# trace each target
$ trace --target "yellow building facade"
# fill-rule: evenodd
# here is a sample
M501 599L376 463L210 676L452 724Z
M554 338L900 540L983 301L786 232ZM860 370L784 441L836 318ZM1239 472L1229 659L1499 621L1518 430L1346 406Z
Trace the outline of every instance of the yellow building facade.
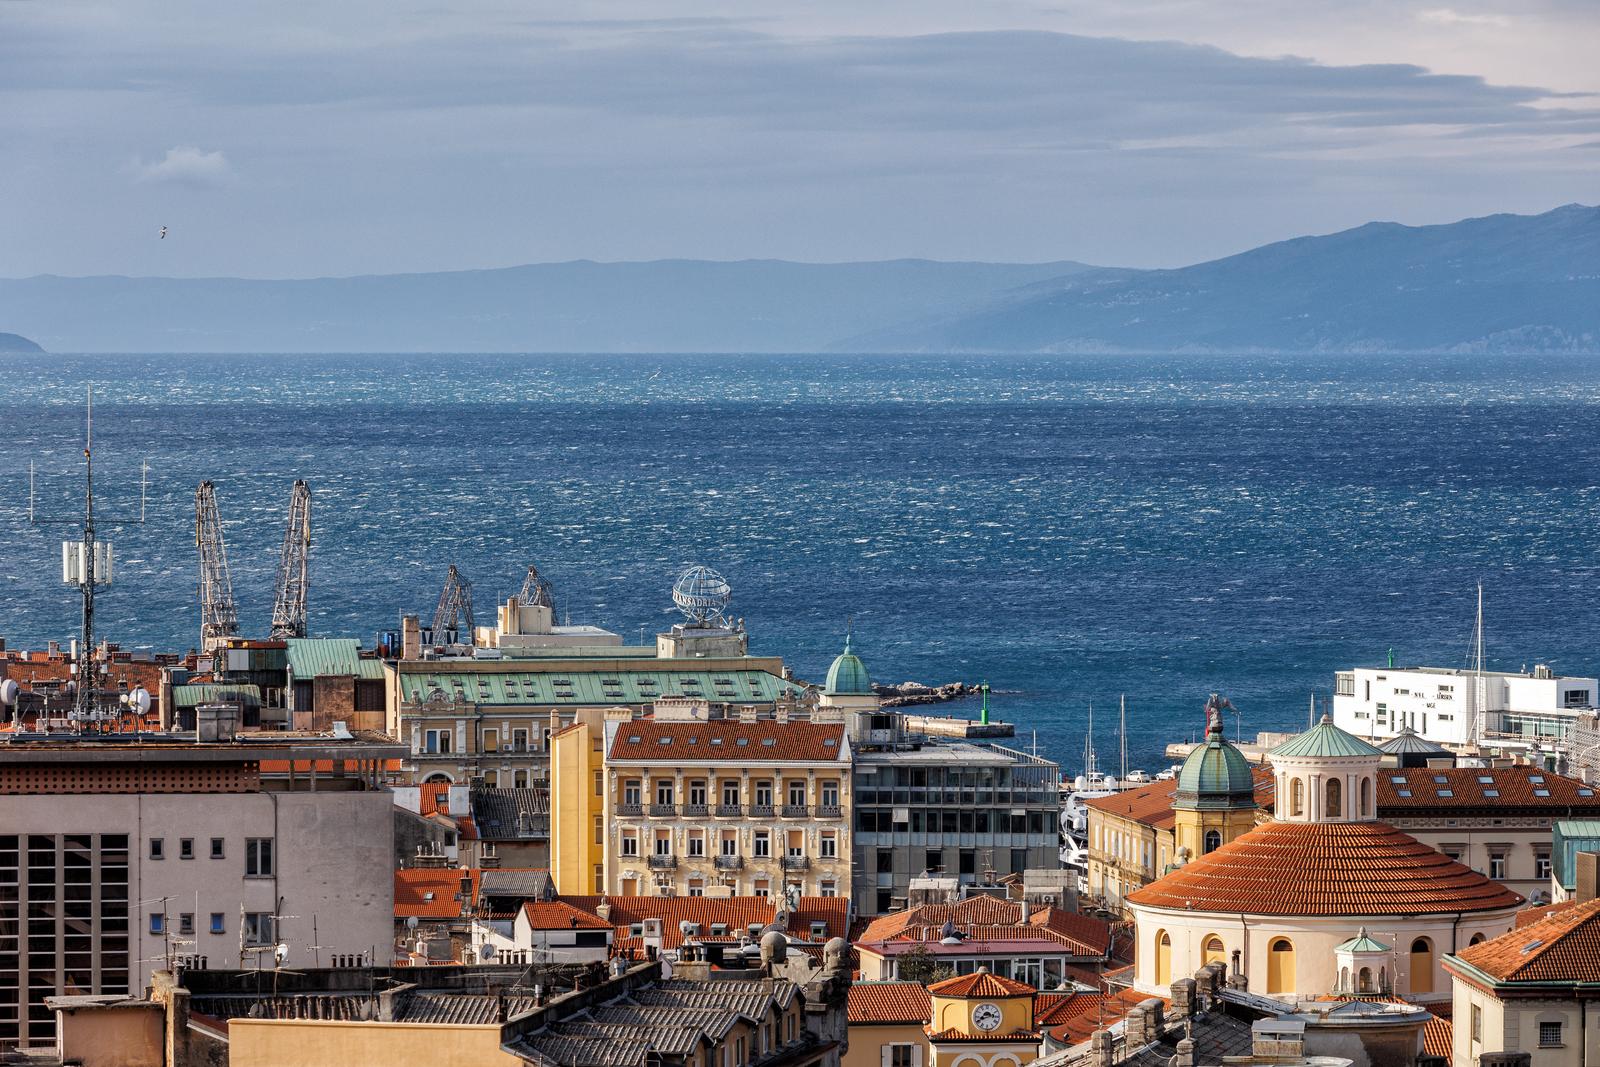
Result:
M927 987L931 1002L931 1019L927 1028L932 1067L1021 1067L1037 1058L1042 1037L1034 1030L1034 987L982 971L948 979Z

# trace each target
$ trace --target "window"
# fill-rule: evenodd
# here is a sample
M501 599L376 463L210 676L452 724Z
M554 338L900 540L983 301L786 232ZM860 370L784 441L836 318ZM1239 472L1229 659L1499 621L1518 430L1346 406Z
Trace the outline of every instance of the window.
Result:
M674 783L670 780L661 780L656 782L654 804L670 807L674 802Z
M1497 880L1502 880L1506 878L1506 856L1502 853L1491 854L1489 865L1489 878Z
M604 843L605 837L605 828L604 817L598 815L593 817L593 840L594 844L600 845Z
M639 853L638 850L638 838L636 833L628 832L624 832L621 838L621 855L627 857L637 857Z
M526 728L512 729L512 746L513 752L522 753L528 751L528 731Z
M210 857L213 859L219 859L224 858L225 854L224 843L225 839L220 837L215 837L210 839Z
M274 941L274 924L272 914L263 912L245 913L243 923L245 944L251 946L262 946L270 944Z
M1473 1004L1470 1010L1470 1037L1473 1042L1482 1042L1482 1014L1480 1005Z
M499 734L497 729L491 728L486 728L483 732L482 751L490 753L499 751Z
M180 859L190 860L194 858L194 842L192 838L180 838Z
M919 1060L920 1049L917 1045L909 1043L897 1043L888 1046L885 1050L887 1058L886 1067L920 1067Z
M1304 785L1302 779L1295 778L1292 783L1290 793L1291 793L1290 812L1291 816L1302 816L1304 812Z
M180 913L179 933L182 935L192 935L194 932L194 913Z
M702 831L691 831L687 841L688 856L693 857L703 857L705 853L705 839Z
M429 754L448 754L452 751L453 733L452 729L431 729L424 732L424 751Z
M730 807L737 807L740 803L740 795L739 782L732 780L724 780L721 785L721 804Z
M1538 1043L1540 1048L1562 1047L1562 1022L1539 1022L1538 1027Z
M665 830L658 831L653 843L654 854L658 856L670 856L672 853L670 832Z
M149 858L152 860L160 860L164 859L164 838L151 838L149 842Z
M1549 853L1538 853L1535 858L1535 863L1536 877L1542 880L1547 879L1551 876L1551 857Z
M770 881L763 878L761 879L756 879L753 884L753 892L755 896L764 898L770 896Z
M839 807L839 782L830 780L821 783L820 804L825 807L834 808Z
M819 838L819 855L823 858L837 858L837 834L832 831L824 831Z
M165 933L165 916L161 913L149 913L149 933L154 936L160 936Z
M753 856L760 858L771 857L771 840L769 831L757 831L754 836L753 847Z
M1326 793L1326 808L1325 815L1331 817L1342 817L1342 782L1335 777L1327 782Z
M787 805L794 807L803 807L806 803L806 785L804 781L790 780L787 785Z
M688 803L693 806L704 808L707 804L707 788L705 780L692 780L689 784L689 792Z
M1222 841L1221 833L1217 830L1213 829L1206 832L1204 836L1204 852L1209 853L1221 847Z
M209 927L210 933L219 935L225 933L225 917L224 913L211 913L210 918Z
M773 787L771 781L760 781L755 784L755 798L754 803L758 806L771 807L773 803Z
M604 796L604 774L603 770L596 770L593 775L594 796Z
M819 895L823 897L834 897L838 896L837 883L834 879L824 879L819 882Z
M628 780L624 782L623 803L627 805L638 806L642 801L641 782L637 780Z
M729 857L737 856L738 852L736 831L724 831L720 843L720 854Z
M269 838L248 838L246 842L246 877L270 877L275 873L273 853L273 841Z

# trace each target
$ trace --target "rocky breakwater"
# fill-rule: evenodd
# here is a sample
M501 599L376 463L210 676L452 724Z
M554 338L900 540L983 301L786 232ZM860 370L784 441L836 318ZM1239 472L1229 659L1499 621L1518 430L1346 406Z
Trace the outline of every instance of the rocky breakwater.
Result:
M915 681L908 681L895 685L873 684L875 695L881 697L881 707L901 707L941 703L961 699L978 694L980 687L961 682L953 682L931 687Z

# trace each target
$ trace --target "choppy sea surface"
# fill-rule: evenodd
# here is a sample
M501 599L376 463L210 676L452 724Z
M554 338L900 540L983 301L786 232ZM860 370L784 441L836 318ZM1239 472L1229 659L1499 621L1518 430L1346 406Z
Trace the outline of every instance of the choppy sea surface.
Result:
M1089 706L1096 708L1096 747L1116 767L1116 701L1127 696L1131 765L1159 769L1165 742L1195 735L1209 691L1231 697L1243 733L1304 724L1310 695L1328 696L1336 668L1384 662L1465 664L1477 581L1484 582L1490 666L1515 669L1541 661L1568 673L1600 673L1600 622L1595 599L1600 530L1600 361L1579 357L1235 357L227 356L10 356L0 438L2 633L15 648L73 636L78 600L58 579L62 525L28 523L30 461L39 516L71 516L80 508L84 384L95 384L95 452L101 533L116 543L116 581L98 598L101 633L127 646L185 650L198 641L192 494L199 479L215 481L243 629L265 632L290 480L303 476L313 489L312 633L371 637L410 610L430 616L448 563L472 579L480 615L517 588L529 561L553 578L562 615L638 638L671 622L669 585L685 563L706 562L727 575L756 652L781 654L805 678L820 679L852 618L856 645L877 681L990 681L997 714L1020 725L1019 741L1079 769ZM140 464L151 465L147 523L115 524L138 513Z

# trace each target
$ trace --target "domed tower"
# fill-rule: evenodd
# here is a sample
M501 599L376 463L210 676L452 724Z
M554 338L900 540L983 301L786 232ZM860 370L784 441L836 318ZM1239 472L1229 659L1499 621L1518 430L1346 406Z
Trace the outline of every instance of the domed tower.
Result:
M1347 823L1375 821L1375 782L1383 751L1334 725L1326 714L1316 726L1273 750L1269 755L1276 777L1275 819L1280 822L1301 823Z
M1212 694L1206 705L1207 731L1205 744L1190 753L1179 772L1173 803L1175 844L1184 858L1206 855L1255 827L1257 809L1253 768L1244 755L1224 737L1222 711L1231 705L1217 694Z
M841 710L847 714L847 722L855 718L850 713L870 715L879 709L879 699L874 692L866 666L852 649L851 636L847 633L843 651L834 659L827 673L822 693L821 703ZM870 724L859 723L860 729L870 729Z

